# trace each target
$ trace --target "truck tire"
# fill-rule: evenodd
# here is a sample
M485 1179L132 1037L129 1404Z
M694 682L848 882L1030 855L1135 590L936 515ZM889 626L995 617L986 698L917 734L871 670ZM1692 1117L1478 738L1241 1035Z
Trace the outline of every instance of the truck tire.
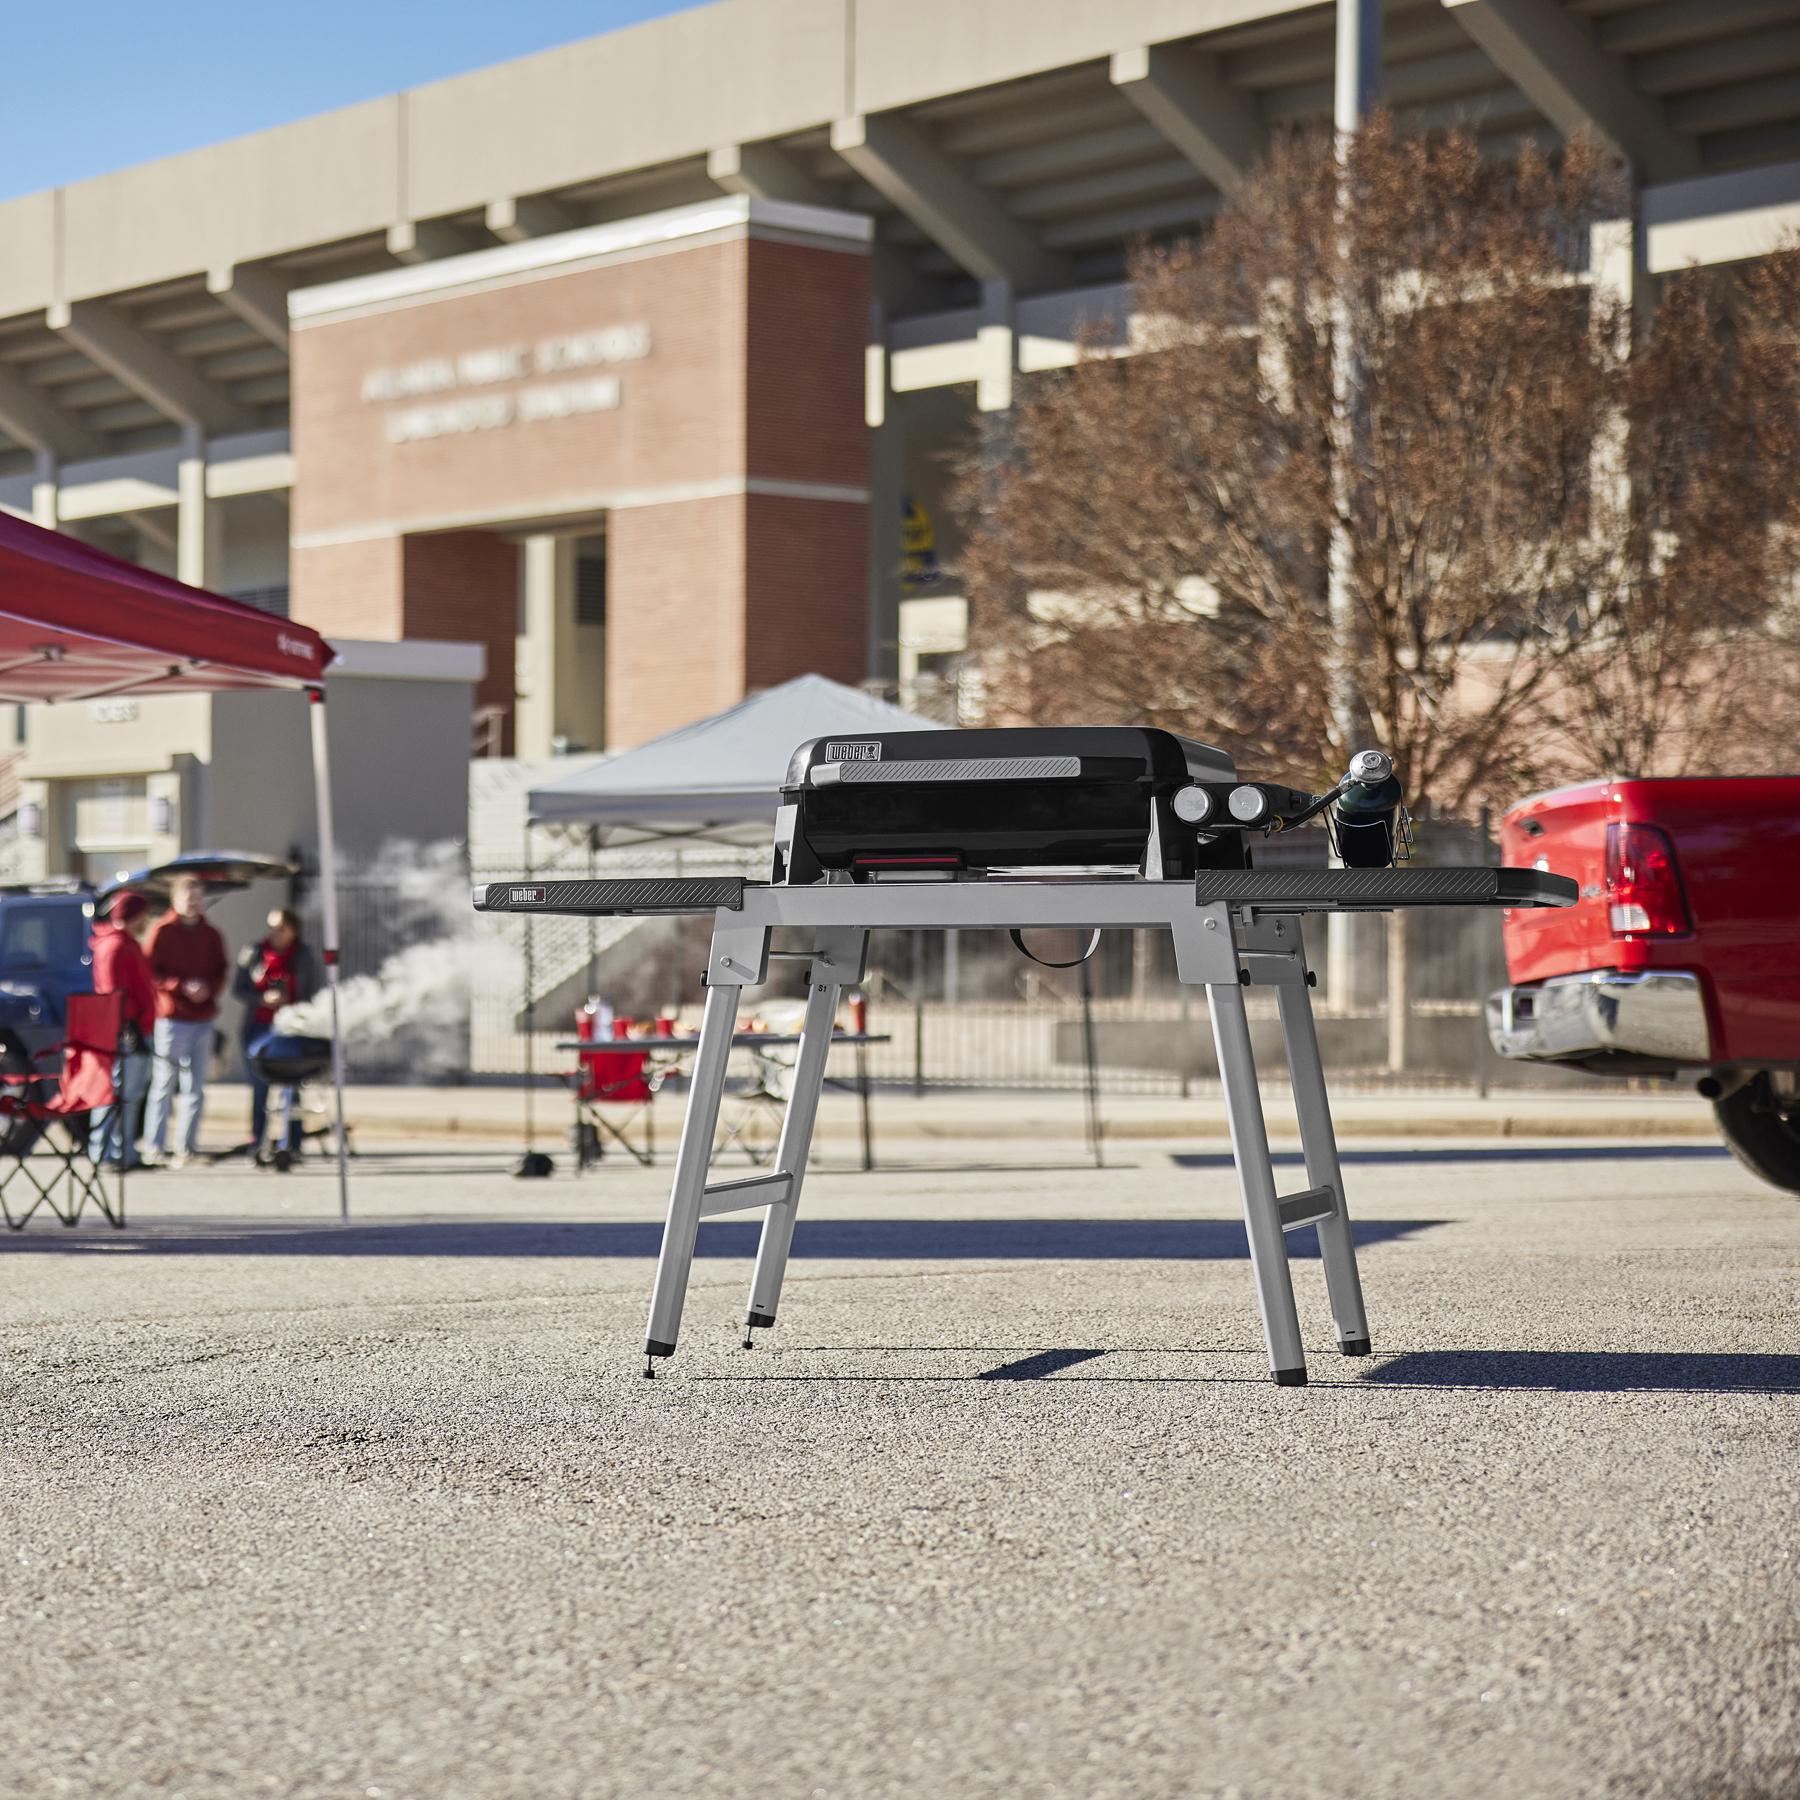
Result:
M1722 1133L1737 1159L1761 1180L1784 1190L1800 1193L1800 1102L1776 1094L1768 1072L1760 1073L1732 1093L1716 1102L1714 1109Z

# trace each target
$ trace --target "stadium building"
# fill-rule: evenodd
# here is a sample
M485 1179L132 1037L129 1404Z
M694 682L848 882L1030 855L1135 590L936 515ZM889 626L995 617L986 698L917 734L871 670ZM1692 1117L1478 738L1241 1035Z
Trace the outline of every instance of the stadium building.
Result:
M1266 0L723 0L650 23L0 206L0 504L128 556L354 639L465 640L486 651L470 737L477 751L533 756L630 744L804 670L897 688L914 705L954 662L965 631L945 489L956 453L1026 375L1070 363L1084 323L1127 325L1126 258L1135 240L1192 233L1280 128L1332 117L1338 24L1334 6ZM1620 150L1637 186L1630 280L1759 255L1800 224L1800 23L1791 0L1388 0L1379 87L1404 128L1468 124L1497 150L1586 126ZM66 732L17 746L12 778L42 810L104 776L127 804L202 745L175 700L151 702L110 764L101 719L74 756Z

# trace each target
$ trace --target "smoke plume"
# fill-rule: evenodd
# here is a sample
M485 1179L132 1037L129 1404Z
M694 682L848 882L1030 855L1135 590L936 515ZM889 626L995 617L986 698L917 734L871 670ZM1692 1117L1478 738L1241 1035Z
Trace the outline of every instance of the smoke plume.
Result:
M521 967L515 946L482 929L469 901L470 886L463 847L450 841L426 846L397 841L387 844L376 861L341 883L345 961L369 963L380 957L373 971L350 975L338 988L338 1018L347 1053L364 1069L398 1064L419 1076L467 1068L467 1030L472 996L517 993ZM324 1038L331 1033L330 994L323 988L313 999L281 1009L273 1022L276 1032Z

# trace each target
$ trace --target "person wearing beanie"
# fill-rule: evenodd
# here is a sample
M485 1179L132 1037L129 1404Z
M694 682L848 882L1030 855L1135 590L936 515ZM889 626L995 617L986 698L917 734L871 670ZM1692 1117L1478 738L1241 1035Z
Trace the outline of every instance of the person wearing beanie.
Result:
M156 1013L154 984L141 940L150 926L151 911L148 901L134 892L115 895L106 919L95 925L92 941L92 975L95 994L120 993L125 1001L120 1056L115 1069L115 1088L121 1099L117 1105L94 1110L90 1119L89 1155L95 1163L109 1160L128 1169L138 1167L135 1126L148 1084Z

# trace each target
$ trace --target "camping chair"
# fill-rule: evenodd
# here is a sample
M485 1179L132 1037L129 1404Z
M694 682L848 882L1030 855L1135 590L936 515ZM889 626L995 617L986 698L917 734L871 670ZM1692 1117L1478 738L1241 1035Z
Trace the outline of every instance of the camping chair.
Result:
M634 1048L618 1040L599 1040L606 1046L580 1052L576 1077L576 1151L577 1173L603 1158L605 1134L642 1165L654 1164L654 1099L666 1071L652 1065L649 1050ZM631 1141L630 1129L641 1117L643 1143ZM607 1109L623 1114L609 1118Z
M89 1113L98 1108L125 1105L118 1073L124 1018L124 997L116 994L74 994L67 999L65 1041L39 1053L36 1061L60 1055L63 1064L55 1093L42 1098L46 1075L0 1073L0 1118L35 1128L8 1134L10 1166L0 1159L0 1210L9 1229L20 1230L40 1207L47 1206L66 1226L73 1227L91 1202L116 1229L125 1225L124 1171L118 1171L116 1207L108 1202L104 1172L89 1156ZM36 1195L17 1217L6 1197L9 1186L22 1177ZM40 1144L56 1166L45 1182L33 1164ZM68 1206L58 1204L57 1189L67 1185ZM63 1148L51 1133L59 1126L69 1142ZM129 1137L130 1120L123 1120L122 1137Z

